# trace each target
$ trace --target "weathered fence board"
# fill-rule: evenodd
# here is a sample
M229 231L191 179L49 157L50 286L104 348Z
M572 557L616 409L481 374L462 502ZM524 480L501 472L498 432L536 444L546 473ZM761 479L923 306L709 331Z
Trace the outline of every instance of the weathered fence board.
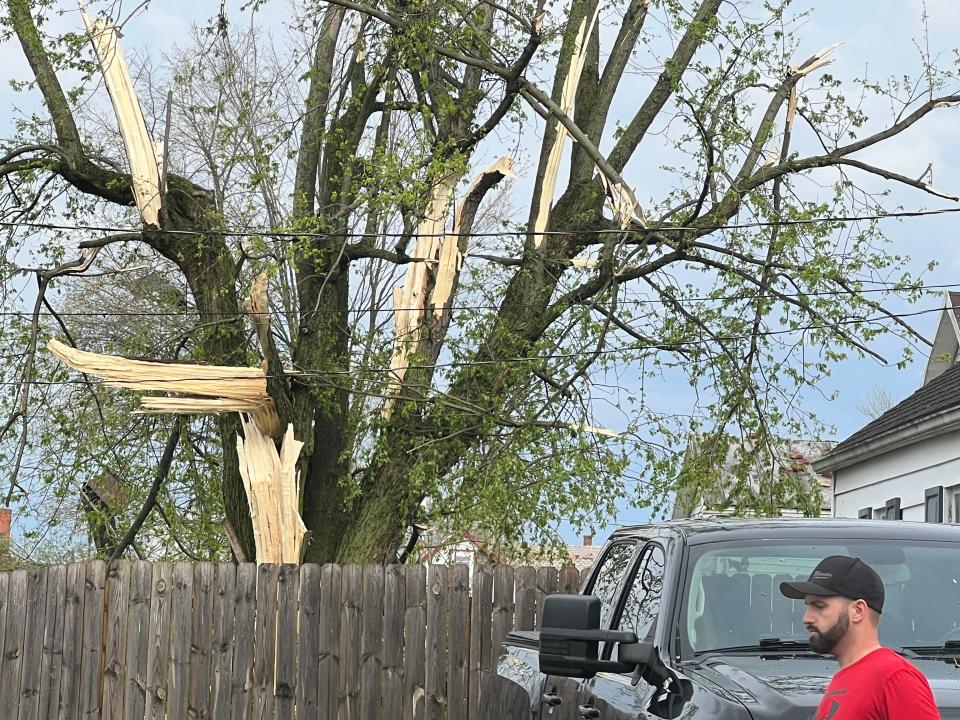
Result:
M212 656L213 616L215 597L215 566L211 563L200 563L194 566L194 575L193 584L194 592L189 667L189 688L187 717L207 720L210 716L211 695L210 688L210 677Z
M319 566L311 564L302 567L299 576L299 597L297 666L299 670L296 691L296 720L312 720L318 717L318 685L320 642L320 616L321 578Z
M216 573L213 617L211 661L210 719L215 720L231 720L231 678L233 666L234 614L237 575L236 567L230 563L223 563L216 566Z
M299 587L299 570L296 565L286 564L280 567L277 601L276 643L275 708L274 716L279 720L293 720L295 711L295 696L298 680L297 675L298 645L297 622Z
M107 596L106 617L104 631L104 660L101 703L103 720L124 720L123 705L126 681L126 668L125 664L127 629L127 612L130 602L130 583L131 567L128 561L116 561L107 570Z
M48 596L43 625L43 656L41 662L41 681L38 702L39 718L58 718L60 679L63 663L63 633L65 609L67 566L53 566L48 570L47 589ZM0 576L0 639L3 635L4 608L6 603L6 576Z
M100 718L107 720L305 720L324 717L336 720L481 720L496 670L500 643L510 629L530 630L541 623L543 597L553 591L576 591L584 576L574 569L499 566L495 568L439 565L345 566L120 562L93 562L0 573L0 716L17 720Z

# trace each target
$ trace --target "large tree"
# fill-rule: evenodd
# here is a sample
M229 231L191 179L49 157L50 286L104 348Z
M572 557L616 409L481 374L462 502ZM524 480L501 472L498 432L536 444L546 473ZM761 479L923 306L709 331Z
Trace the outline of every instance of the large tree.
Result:
M864 174L940 196L925 180L863 160L864 154L960 99L930 62L919 85L858 83L854 91L887 95L895 111L888 122L866 118L796 32L788 2L635 0L429 2L303 1L289 20L287 42L277 47L258 18L282 3L247 2L250 18L221 14L166 57L139 59L140 102L157 138L169 134L160 225L144 226L135 212L130 177L84 36L47 31L58 3L6 0L5 28L23 49L46 112L24 115L0 150L1 208L9 225L6 283L24 268L25 238L36 239L35 221L125 227L85 236L86 259L71 262L76 233L45 229L35 268L35 314L4 324L10 414L0 439L11 468L8 501L30 487L29 466L47 473L108 471L133 488L166 476L179 439L164 519L186 553L203 545L196 529L222 508L249 553L253 544L236 455L237 417L193 420L166 438L128 418L129 400L89 383L59 386L66 376L35 351L45 331L104 351L241 366L266 362L269 391L281 419L306 443L301 462L302 514L310 532L306 560L388 561L425 525L453 536L478 529L494 542L550 539L556 521L596 522L625 494L655 504L680 483L695 494L737 433L759 448L811 427L801 389L814 385L848 352L875 354L869 343L880 331L911 333L884 305L885 293L914 286L873 220L847 224L832 218L883 213L884 194L870 195L855 184ZM540 139L532 179L478 208L496 173L468 191L464 185L505 148L528 142ZM272 328L257 341L243 307L251 278L269 272ZM791 494L809 505L809 490L775 477L737 494L741 506L767 510ZM443 276L429 228L450 231L455 213L458 275ZM664 380L692 384L698 398L687 407L659 407L650 388ZM696 435L701 462L677 462L687 436ZM174 90L167 125L166 88Z

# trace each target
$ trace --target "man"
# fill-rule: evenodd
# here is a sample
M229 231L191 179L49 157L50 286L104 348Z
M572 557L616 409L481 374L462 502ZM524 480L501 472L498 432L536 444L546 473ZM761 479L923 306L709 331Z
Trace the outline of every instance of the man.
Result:
M937 720L940 716L928 682L918 669L900 655L879 644L878 628L885 595L881 577L861 559L845 556L829 556L817 565L806 582L782 582L779 590L788 598L804 600L806 607L803 622L809 633L810 647L817 652L833 654L838 660L840 668L831 680L817 711L816 720Z

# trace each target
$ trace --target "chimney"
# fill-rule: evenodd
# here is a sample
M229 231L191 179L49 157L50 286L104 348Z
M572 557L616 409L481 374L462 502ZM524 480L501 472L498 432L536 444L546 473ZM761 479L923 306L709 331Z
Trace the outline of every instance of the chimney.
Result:
M0 543L6 544L10 541L12 517L12 510L8 508L0 508Z
M592 546L593 535L584 535L583 538L583 545L586 546Z

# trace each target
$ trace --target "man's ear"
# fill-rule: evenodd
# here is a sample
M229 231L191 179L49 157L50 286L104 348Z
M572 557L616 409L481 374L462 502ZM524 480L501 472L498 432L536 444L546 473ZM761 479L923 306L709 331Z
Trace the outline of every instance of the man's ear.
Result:
M862 622L870 618L871 611L865 600L861 599L852 601L848 606L851 622L857 623Z

